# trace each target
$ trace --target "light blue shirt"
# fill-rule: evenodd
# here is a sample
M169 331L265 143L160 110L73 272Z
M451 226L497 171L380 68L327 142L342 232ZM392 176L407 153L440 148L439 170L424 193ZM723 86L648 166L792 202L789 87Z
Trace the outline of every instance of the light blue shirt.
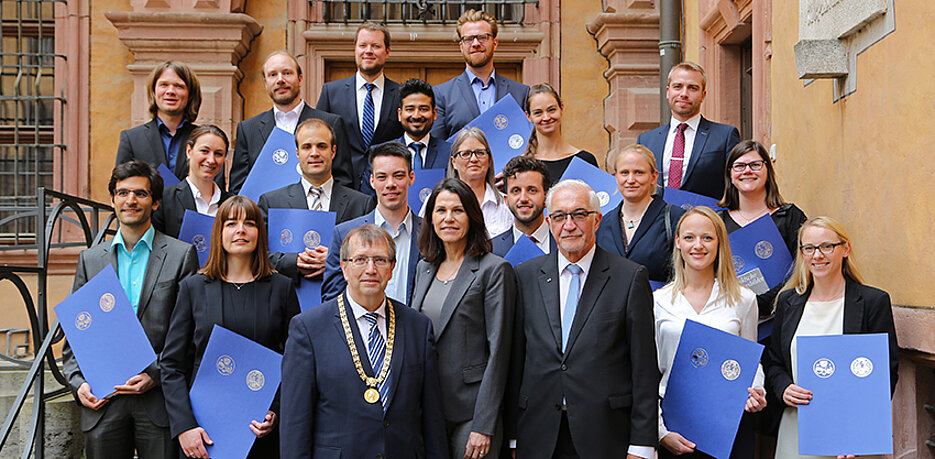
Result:
M121 232L117 231L116 235L112 240L112 249L116 251L117 259L117 274L120 282L135 312L137 312L144 278L146 273L146 269L151 252L155 231L151 224L150 227L144 234L140 241L135 244L131 252L127 251Z
M394 267L392 276L385 289L386 296L399 302L408 303L407 293L409 269L409 257L412 240L412 236L411 232L413 215L411 211L407 212L405 219L401 222L398 228L392 228L381 214L378 209L374 209L374 224L386 230L392 237L396 245L396 263Z
M465 73L469 81L476 100L479 112L483 113L490 108L496 101L495 71L492 71L488 81L484 82L468 70L466 68Z

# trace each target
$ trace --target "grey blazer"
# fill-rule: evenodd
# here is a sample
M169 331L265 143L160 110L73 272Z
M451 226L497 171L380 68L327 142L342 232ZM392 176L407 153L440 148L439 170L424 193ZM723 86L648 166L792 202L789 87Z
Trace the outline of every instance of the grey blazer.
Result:
M446 420L450 422L472 421L471 431L493 436L502 403L508 372L516 292L516 282L512 266L500 257L489 253L478 258L466 256L444 302L440 326L436 329L439 373L443 398L443 407ZM439 266L422 260L418 264L412 298L412 308L421 311L426 294Z
M194 246L169 237L156 230L142 288L137 315L146 334L157 356L161 355L171 314L175 306L180 281L196 273L200 266ZM109 264L117 270L117 253L111 249L111 239L80 252L72 292L80 288ZM154 388L139 396L153 423L162 427L168 427L168 418L160 383L159 358L145 370L156 384ZM63 372L77 401L77 390L85 380L66 340L63 349ZM80 427L85 433L94 427L108 408L110 403L95 411L85 407L78 402L81 410Z

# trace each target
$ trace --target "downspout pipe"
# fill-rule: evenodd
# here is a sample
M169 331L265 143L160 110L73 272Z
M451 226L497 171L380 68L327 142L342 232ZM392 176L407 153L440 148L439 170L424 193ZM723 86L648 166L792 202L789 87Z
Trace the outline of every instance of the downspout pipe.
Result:
M682 61L681 23L682 13L682 0L660 0L660 40L658 45L660 53L660 125L668 124L670 116L670 111L666 97L666 89L669 70Z

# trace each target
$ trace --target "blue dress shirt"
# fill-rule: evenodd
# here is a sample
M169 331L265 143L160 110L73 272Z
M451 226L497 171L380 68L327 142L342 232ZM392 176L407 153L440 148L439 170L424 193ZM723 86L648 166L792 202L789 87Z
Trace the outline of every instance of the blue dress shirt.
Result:
M162 120L157 116L156 118L167 159L167 165L170 171L174 171L177 160L177 154L179 150L179 144L181 140L178 134L180 129L188 123L188 119L183 119L181 123L177 126L175 135L171 135L168 128Z
M151 253L155 230L151 224L150 227L133 247L132 251L127 251L121 232L118 230L116 235L112 240L112 248L117 252L117 274L120 282L132 305L134 312L137 313L143 283L149 258Z
M468 79L471 83L471 87L476 99L479 112L483 113L491 107L496 101L495 71L492 71L486 84L479 78L466 69L465 73Z

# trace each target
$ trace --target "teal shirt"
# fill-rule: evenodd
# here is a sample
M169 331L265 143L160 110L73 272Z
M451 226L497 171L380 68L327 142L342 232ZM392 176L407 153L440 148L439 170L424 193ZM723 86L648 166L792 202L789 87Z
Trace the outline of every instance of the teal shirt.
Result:
M116 235L112 240L112 248L116 250L117 260L117 273L121 284L132 305L134 312L137 312L143 283L149 258L152 251L152 247L155 231L151 224L139 242L134 245L132 252L128 252L120 231L118 230Z

